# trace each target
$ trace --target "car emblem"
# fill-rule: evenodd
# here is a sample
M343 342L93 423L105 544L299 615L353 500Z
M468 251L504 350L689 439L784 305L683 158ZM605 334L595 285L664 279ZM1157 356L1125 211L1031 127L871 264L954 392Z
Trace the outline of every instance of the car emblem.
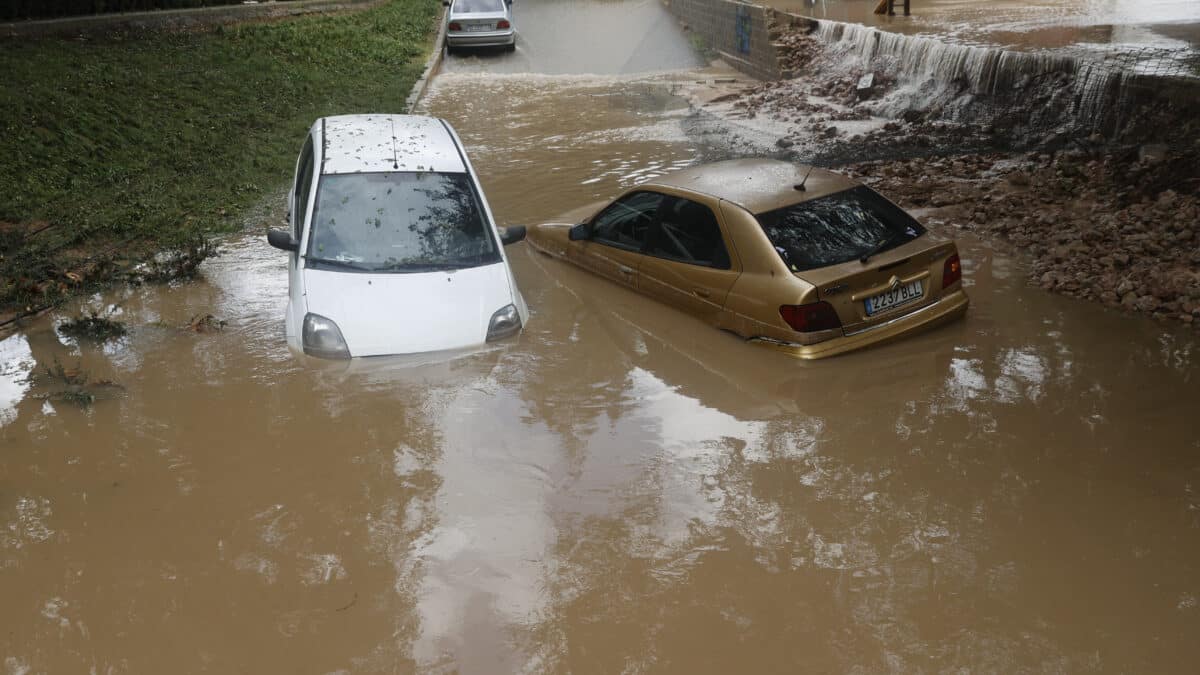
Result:
M896 276L892 276L888 283L891 290L897 290L901 285L901 280Z

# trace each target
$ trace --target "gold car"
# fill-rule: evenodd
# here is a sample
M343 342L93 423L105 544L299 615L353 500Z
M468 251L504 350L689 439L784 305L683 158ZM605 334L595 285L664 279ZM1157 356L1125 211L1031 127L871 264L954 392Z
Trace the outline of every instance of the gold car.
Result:
M806 359L830 356L902 336L963 315L969 302L961 284L961 264L955 243L930 235L914 218L865 185L836 173L772 160L735 160L692 167L634 187L601 208L591 207L582 223L549 223L530 227L527 240L538 250L570 262L695 315L722 329Z

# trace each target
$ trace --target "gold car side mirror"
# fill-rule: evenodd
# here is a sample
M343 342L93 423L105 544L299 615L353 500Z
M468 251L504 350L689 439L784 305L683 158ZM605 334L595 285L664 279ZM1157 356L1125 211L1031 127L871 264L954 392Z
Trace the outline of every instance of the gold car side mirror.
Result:
M591 228L586 224L578 224L571 227L568 234L569 240L574 241L588 240L591 239Z

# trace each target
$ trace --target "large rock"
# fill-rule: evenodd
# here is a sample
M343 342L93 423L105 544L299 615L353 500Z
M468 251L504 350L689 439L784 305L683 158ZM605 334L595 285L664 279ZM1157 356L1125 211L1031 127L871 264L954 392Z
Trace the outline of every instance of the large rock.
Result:
M1148 163L1156 163L1164 161L1168 157L1169 150L1167 144L1146 144L1139 147L1139 160Z
M1145 295L1138 298L1134 304L1134 307L1140 311L1145 312L1152 312L1157 309L1161 303L1159 299L1152 295Z
M859 99L864 99L870 97L875 86L875 73L867 73L860 77L856 85L856 91Z

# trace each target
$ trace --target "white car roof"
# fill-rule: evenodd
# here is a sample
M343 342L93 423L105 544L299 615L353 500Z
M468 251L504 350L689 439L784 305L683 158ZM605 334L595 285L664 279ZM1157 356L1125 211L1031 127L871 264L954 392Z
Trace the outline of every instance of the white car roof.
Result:
M429 171L463 173L466 168L454 137L446 124L440 118L412 115L333 115L317 121L316 126L324 125L324 145L322 174L335 174L396 171Z

